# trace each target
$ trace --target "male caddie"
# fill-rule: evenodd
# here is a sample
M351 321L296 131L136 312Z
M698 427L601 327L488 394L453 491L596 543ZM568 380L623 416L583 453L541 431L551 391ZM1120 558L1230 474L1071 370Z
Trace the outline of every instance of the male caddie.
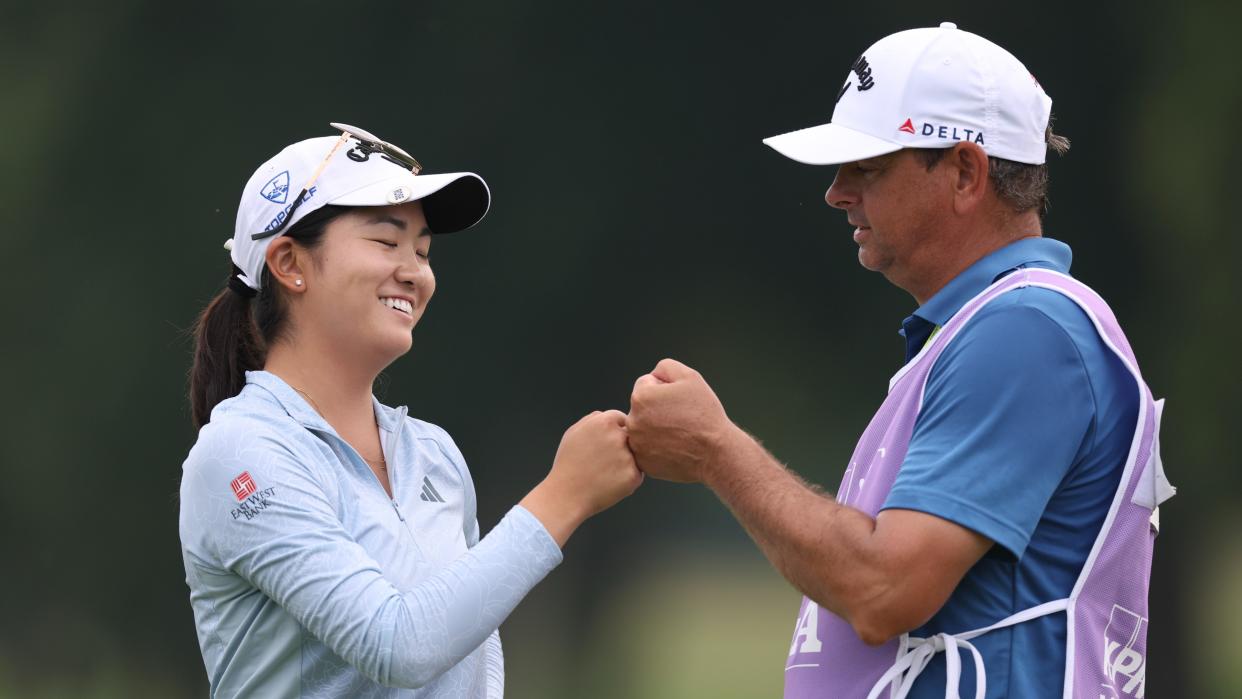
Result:
M789 472L730 419L699 373L670 359L636 382L628 421L629 441L641 469L656 478L704 483L719 495L779 571L806 595L796 621L785 671L786 698L918 697L1144 697L1148 581L1160 502L1173 493L1161 469L1157 437L1162 403L1154 401L1116 319L1099 295L1069 276L1070 247L1041 235L1047 187L1046 151L1064 151L1069 143L1049 129L1051 99L1017 58L985 39L947 24L901 32L877 41L854 62L838 95L831 123L766 139L772 148L801 163L839 166L825 200L847 214L861 264L913 295L920 307L901 323L907 358L857 445L834 501Z

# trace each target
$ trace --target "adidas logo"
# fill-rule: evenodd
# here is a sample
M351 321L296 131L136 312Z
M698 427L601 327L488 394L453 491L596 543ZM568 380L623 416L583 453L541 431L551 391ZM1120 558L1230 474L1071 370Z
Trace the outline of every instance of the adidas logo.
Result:
M444 499L433 486L428 477L424 477L421 496L420 497L421 500L431 502L446 503Z

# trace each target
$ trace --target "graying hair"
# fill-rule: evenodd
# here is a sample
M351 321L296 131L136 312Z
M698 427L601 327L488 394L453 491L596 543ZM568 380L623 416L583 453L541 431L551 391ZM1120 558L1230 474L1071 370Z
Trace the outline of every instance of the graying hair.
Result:
M1038 208L1041 218L1048 210L1050 205L1048 194L1049 173L1047 163L1034 165L989 156L989 178L999 198L1016 213L1023 213ZM1066 137L1053 133L1051 118L1045 134L1045 141L1049 150L1063 156L1070 149L1070 141ZM915 149L929 172L941 161L949 148Z

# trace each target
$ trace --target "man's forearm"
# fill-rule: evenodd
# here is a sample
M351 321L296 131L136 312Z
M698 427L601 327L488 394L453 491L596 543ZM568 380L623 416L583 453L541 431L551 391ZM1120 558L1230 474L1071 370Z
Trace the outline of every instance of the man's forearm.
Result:
M702 482L714 490L781 573L816 603L849 622L863 641L876 644L923 624L940 609L972 565L993 545L985 536L935 515L908 509L888 509L874 517L822 495L790 472L728 418L718 398L698 372L668 358L636 382L627 419L627 441L644 472L653 477L682 482Z
M806 596L858 627L858 616L868 608L869 603L884 596L889 583L872 538L876 527L875 520L858 510L841 505L811 487L787 469L740 428L730 435L705 477L706 483L730 510L781 574Z

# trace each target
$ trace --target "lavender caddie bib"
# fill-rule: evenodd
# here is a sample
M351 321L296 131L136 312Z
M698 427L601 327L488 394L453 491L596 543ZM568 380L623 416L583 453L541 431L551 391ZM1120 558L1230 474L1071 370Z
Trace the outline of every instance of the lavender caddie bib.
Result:
M785 699L905 698L922 670L938 652L946 651L946 699L957 697L961 671L960 648L971 652L977 699L986 695L986 670L982 657L970 640L987 632L1053 613L1067 613L1066 661L1064 699L1143 699L1145 688L1148 594L1153 546L1159 524L1158 505L1176 492L1165 478L1159 454L1158 434L1164 400L1155 401L1139 371L1134 355L1111 310L1094 291L1067 275L1044 269L1021 269L996 282L967 303L920 352L893 377L887 397L860 438L837 493L837 501L875 517L888 496L906 454L931 368L945 348L980 309L1003 293L1026 287L1048 288L1065 295L1086 311L1106 345L1121 359L1139 386L1140 404L1135 432L1119 485L1100 532L1069 597L1024 610L989 627L920 639L905 634L875 648L862 643L848 622L804 597L786 665Z

